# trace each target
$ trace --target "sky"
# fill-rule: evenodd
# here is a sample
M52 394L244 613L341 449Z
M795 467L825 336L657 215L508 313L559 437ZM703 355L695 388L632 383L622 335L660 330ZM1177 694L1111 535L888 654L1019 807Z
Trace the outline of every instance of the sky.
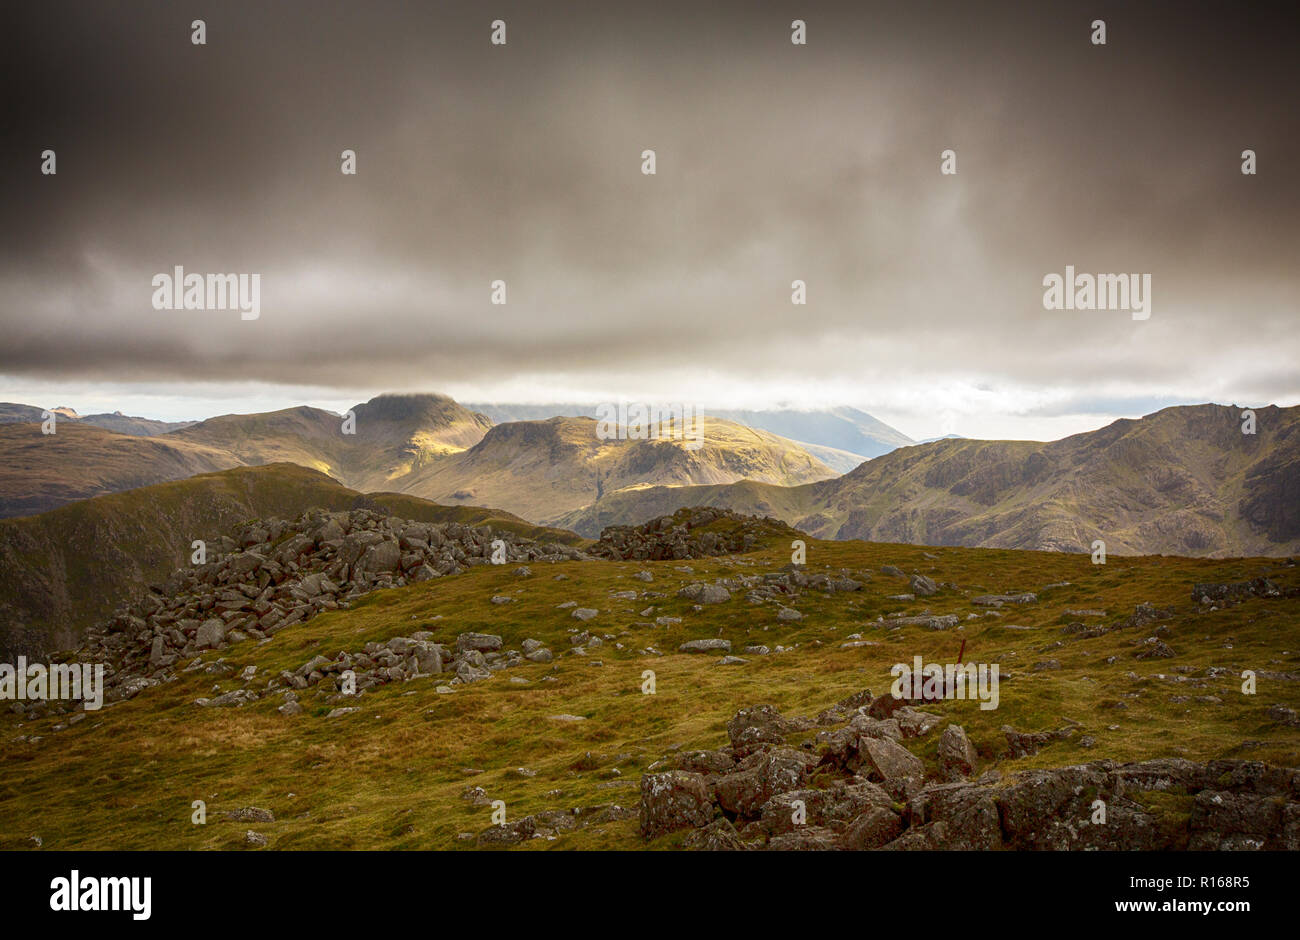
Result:
M206 10L167 3L23 3L6 21L14 52L3 64L14 107L0 146L0 196L6 209L0 269L0 400L181 420L310 404L340 412L381 392L439 391L467 401L676 401L731 408L857 406L913 437L1055 438L1176 404L1210 401L1247 406L1300 404L1300 140L1294 30L1281 5L1153 3L666 3L223 3ZM153 277L181 265L186 272L259 274L261 315L245 321L237 310L155 309ZM1150 312L1045 309L1043 278L1074 271L1151 275ZM206 45L191 43L191 20L205 18ZM805 20L807 44L791 44L791 20ZM356 151L356 175L340 173L342 150ZM506 44L490 43L493 19L506 21ZM807 304L790 303L794 280L806 282ZM55 150L57 173L41 174L44 150ZM1244 149L1256 152L1257 173L1241 173ZM1093 20L1106 20L1106 44L1093 44ZM943 151L955 152L956 174L941 174ZM642 173L644 150L655 150L656 173ZM491 303L496 280L506 282L506 304Z

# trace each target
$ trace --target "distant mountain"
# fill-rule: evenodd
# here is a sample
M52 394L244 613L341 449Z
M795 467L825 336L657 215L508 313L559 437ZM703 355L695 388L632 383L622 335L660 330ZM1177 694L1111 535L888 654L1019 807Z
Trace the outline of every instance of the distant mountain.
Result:
M613 494L598 506L563 515L554 523L588 535L609 524L637 524L684 506L706 505L773 516L817 537L929 544L1084 552L1099 538L1113 554L1173 554L1210 557L1291 554L1300 550L1300 407L1256 409L1258 434L1242 435L1239 408L1214 405L1169 408L1137 420L1121 420L1099 430L1048 443L951 439L903 448L873 460L843 477L792 488L747 481L730 485L647 489Z
M656 485L673 487L748 479L787 485L835 477L835 472L808 452L775 434L704 416L702 447L693 451L677 440L600 440L595 419L580 417L557 417L542 421L520 421L496 425L473 448L428 465L395 482L395 489L441 502L456 502L500 508L542 523L591 504L599 511L599 501L621 491Z
M69 419L60 423L56 435L44 436L36 424L0 425L0 516L40 512L76 499L230 467L289 462L325 473L354 490L401 492L424 498L505 509L541 523L628 487L725 483L746 479L789 485L831 478L838 472L798 445L771 433L705 417L703 447L693 452L680 441L600 440L593 418L567 418L493 426L490 419L440 395L384 395L354 407L346 434L344 417L306 406L259 414L218 416L158 437L145 438L116 434ZM843 466L859 461L823 449L823 453ZM17 406L16 416L31 415Z
M123 434L135 436L157 436L191 426L197 422L166 422L141 417L127 416L120 411L110 414L97 414L80 417L81 423L93 425Z
M913 443L912 439L867 413L851 407L837 407L826 410L711 411L712 414L790 438L863 456L864 459L876 457Z
M863 455L791 439L791 443L803 449L826 465L837 474L847 473L864 463L867 459Z
M270 413L220 416L170 434L169 438L192 441L227 450L248 466L287 461L328 473L346 485L361 490L403 488L395 483L430 462L465 449L479 442L492 424L488 418L470 411L444 395L424 394L416 395L384 395L354 407L355 433L344 434L342 417L323 410L304 406Z
M80 416L72 408L60 407L51 410L59 415L59 421L68 420L100 427L119 433L135 436L157 436L192 425L195 422L164 422L146 418L127 416L120 412ZM0 403L0 424L24 422L40 422L45 408L15 403Z
M188 563L193 539L213 540L249 519L272 517L293 518L310 509L379 508L415 521L489 525L517 532L527 537L578 543L575 535L537 527L509 514L491 510L439 506L412 496L382 493L363 495L318 472L287 463L250 468L237 468L75 502L40 515L0 522L0 662L20 654L41 655L73 645L89 624L111 613L126 597Z
M116 433L78 421L58 419L53 434L45 435L38 423L0 423L0 518L41 513L68 502L240 465L240 460L226 451L198 443L166 437L136 437Z
M818 457L842 473L870 458L885 454L898 447L916 442L862 410L846 407L818 410L781 409L765 410L733 410L701 407L711 416L773 433L802 445L831 449ZM556 416L596 417L596 404L565 403L548 405L492 404L472 404L466 406L489 416L495 422L540 420ZM846 460L855 461L847 466Z
M41 422L44 409L30 405L6 402L0 402L0 424Z

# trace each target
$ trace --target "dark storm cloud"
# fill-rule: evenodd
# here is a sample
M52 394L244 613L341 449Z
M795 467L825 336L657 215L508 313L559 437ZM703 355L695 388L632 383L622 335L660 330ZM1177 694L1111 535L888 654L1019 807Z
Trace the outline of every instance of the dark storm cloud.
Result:
M354 4L27 4L11 18L13 117L1 153L5 205L0 373L52 379L267 381L342 387L436 387L524 374L678 381L693 368L718 383L835 379L844 387L951 381L1054 390L1058 399L1296 398L1300 194L1292 24L1229 4L1014 3L546 4ZM1137 324L1126 313L1044 311L1041 278L1070 264L1081 271L1152 273L1153 318ZM237 312L153 310L149 278L180 263L191 272L260 272L262 318L242 323ZM792 279L808 281L809 307L789 305ZM507 280L509 305L489 305L489 282ZM508 21L508 46L489 45L489 22ZM57 150L58 176L39 176L39 153ZM356 149L360 175L339 174L342 149ZM807 20L809 45L790 45L789 22ZM938 174L940 151L957 151L958 176ZM1260 175L1241 176L1239 153L1258 152ZM189 21L206 19L208 45L191 46ZM1107 20L1107 46L1088 42L1090 22ZM657 150L657 176L639 173L644 148Z

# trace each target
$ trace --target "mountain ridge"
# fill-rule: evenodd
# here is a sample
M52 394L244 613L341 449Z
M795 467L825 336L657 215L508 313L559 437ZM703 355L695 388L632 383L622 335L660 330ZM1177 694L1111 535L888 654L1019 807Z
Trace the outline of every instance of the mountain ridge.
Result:
M714 506L740 512L773 516L820 538L861 538L922 544L1091 552L1092 541L1101 539L1114 554L1177 554L1211 557L1293 554L1300 545L1300 406L1256 408L1258 434L1241 434L1240 410L1233 406L1201 405L1171 407L1137 419L1121 419L1103 428L1046 443L952 438L900 448L833 480L785 488L749 482L718 487L652 489L606 497L599 511L599 525L639 523L684 506ZM555 523L587 535L596 529L593 510L565 514Z

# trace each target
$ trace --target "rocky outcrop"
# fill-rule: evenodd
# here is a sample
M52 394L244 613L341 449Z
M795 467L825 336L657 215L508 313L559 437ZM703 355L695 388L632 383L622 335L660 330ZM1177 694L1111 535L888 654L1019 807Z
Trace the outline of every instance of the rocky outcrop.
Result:
M643 776L640 812L642 837L650 839L685 828L693 831L680 842L687 849L724 850L1187 850L1300 850L1300 771L1255 761L1159 759L1133 763L1106 762L1021 772L1007 779L994 769L973 780L979 757L962 727L949 723L929 751L938 755L934 772L908 747L898 719L871 717L872 696L866 692L847 698L813 720L787 717L766 704L740 710L728 724L729 746L679 756L680 769ZM1013 751L1024 753L1061 735L1058 731L1021 736L1007 728ZM792 747L789 737L812 727L843 722L843 726L820 732L815 741ZM934 726L913 724L916 739L930 733Z
M775 538L798 539L802 533L777 520L744 515L717 508L688 508L637 526L611 526L603 530L600 539L589 551L594 557L616 560L664 560L698 558L748 552ZM720 522L724 523L702 532L704 527Z
M328 610L344 608L366 593L455 574L472 566L490 563L493 541L503 542L507 562L562 560L584 556L568 546L533 541L486 527L412 522L360 508L345 512L311 511L293 521L273 519L248 523L206 547L211 559L204 564L176 570L165 583L151 586L149 593L90 630L76 658L106 664L106 702L119 701L163 680L204 650L219 649L251 639L262 640ZM375 660L380 651L367 649L354 654L364 680L391 681L397 668L405 675L430 673L435 654L418 640L397 638L407 645L399 663L386 662L392 648ZM488 675L484 655L493 652L472 634L464 634L454 657L441 649L437 654L463 682ZM66 703L32 702L28 709L61 709ZM208 704L239 704L243 702L209 699Z

